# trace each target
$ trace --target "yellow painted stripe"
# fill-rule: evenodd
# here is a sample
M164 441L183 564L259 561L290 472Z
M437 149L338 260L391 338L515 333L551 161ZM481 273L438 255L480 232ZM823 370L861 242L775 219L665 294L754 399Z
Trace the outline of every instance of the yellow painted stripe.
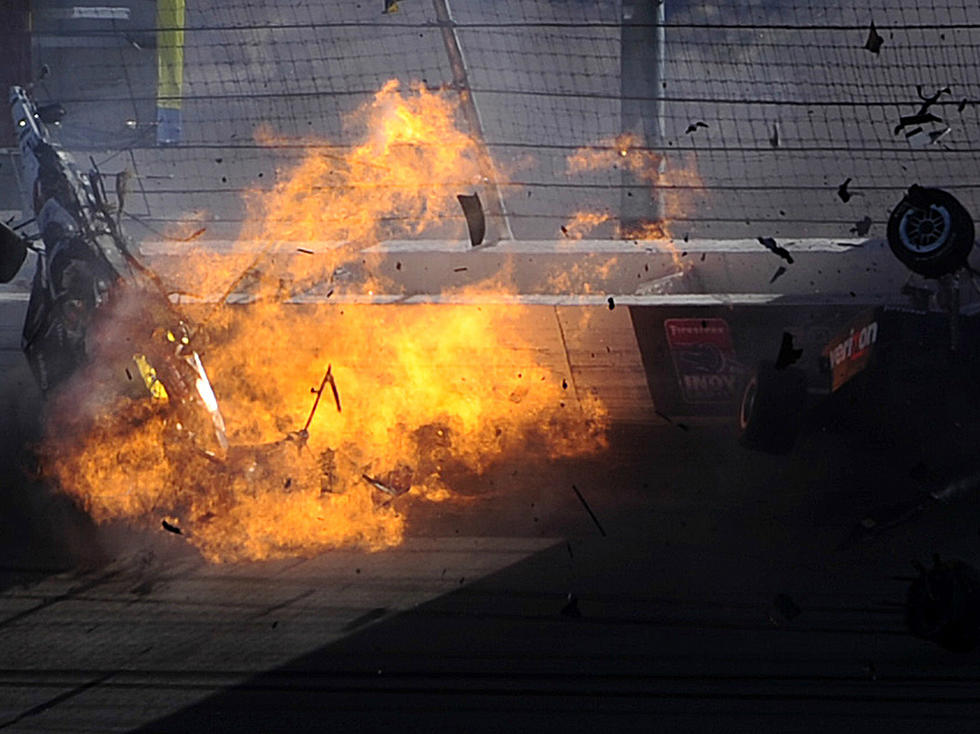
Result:
M157 96L157 106L163 108L180 109L183 83L185 0L157 0L157 35L158 83Z

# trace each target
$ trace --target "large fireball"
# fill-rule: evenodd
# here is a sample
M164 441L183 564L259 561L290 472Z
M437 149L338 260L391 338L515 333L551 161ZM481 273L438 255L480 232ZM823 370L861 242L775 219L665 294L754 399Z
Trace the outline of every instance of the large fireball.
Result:
M361 131L361 142L343 156L325 155L323 141L309 141L309 153L269 191L249 194L251 218L233 254L188 249L177 270L164 275L173 292L205 294L211 301L230 292L248 292L248 305L201 304L191 314L202 326L195 341L223 411L231 446L225 458L210 457L174 441L166 405L141 397L113 397L103 386L126 378L116 367L119 355L94 353L91 368L83 371L54 405L43 456L46 472L98 521L124 520L179 529L209 560L222 561L303 555L346 545L379 550L400 543L406 528L400 502L454 500L453 480L484 471L492 462L538 451L544 457L591 452L602 446L605 412L599 404L574 404L563 389L564 377L526 357L534 352L522 335L523 308L515 305L377 305L330 301L336 268L380 240L396 236L460 235L463 226L454 195L481 184L487 159L476 142L458 128L453 98L416 87L404 93L391 81L349 122ZM350 295L369 297L386 284L369 277L336 285ZM337 404L328 387L310 421L316 391L329 365L340 399ZM319 302L297 305L295 294L319 287ZM298 241L315 248L315 258L295 254ZM480 294L506 292L498 280ZM110 317L101 321L107 337L116 326ZM96 333L95 345L119 343ZM272 141L276 137L265 129L257 137ZM309 419L308 437L299 433Z

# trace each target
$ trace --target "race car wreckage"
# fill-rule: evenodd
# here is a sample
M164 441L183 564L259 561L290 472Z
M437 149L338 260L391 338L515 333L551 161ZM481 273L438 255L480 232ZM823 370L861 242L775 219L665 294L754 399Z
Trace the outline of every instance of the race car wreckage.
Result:
M207 476L247 474L250 481L275 481L286 490L302 476L330 492L332 457L304 452L314 414L328 385L337 411L341 411L340 394L329 366L319 386L306 424L270 445L230 445L219 404L198 350L206 342L205 319L196 325L175 307L158 275L138 260L122 228L125 182L116 176L116 202L110 204L103 177L93 160L89 172L80 172L71 156L52 141L46 124L53 122L50 111L37 106L25 88L12 87L10 101L26 181L30 183L32 217L19 225L0 224L0 281L9 283L16 275L31 250L38 255L22 337L22 347L36 381L49 401L71 391L74 377L93 371L99 379L87 379L82 395L71 395L81 415L80 403L108 397L107 404L117 397L137 398L135 404L149 406L136 411L135 426L148 414L163 415L165 450L192 484L198 462L208 464ZM364 475L364 481L392 499L407 492L406 481ZM179 526L163 521L163 528L179 533ZM37 235L21 235L33 222ZM275 472L290 474L291 479L270 476Z
M887 242L893 255L912 272L900 294L908 299L905 305L884 305L861 309L834 309L845 318L829 319L815 328L784 331L776 359L762 361L749 373L736 397L736 427L742 443L752 449L781 454L791 450L802 427L807 409L817 399L834 395L855 378L873 367L885 370L918 369L936 374L952 366L970 364L980 346L980 323L975 302L963 307L961 286L968 278L976 289L978 272L967 262L974 245L974 222L962 203L944 190L913 185L893 210L887 224Z
M116 176L116 204L109 203L103 176L94 163L86 174L50 138L45 121L54 121L64 111L57 105L37 106L23 87L13 87L10 99L26 181L32 185L31 219L13 228L0 228L0 280L11 281L32 249L38 253L37 263L22 342L32 370L43 391L55 391L82 367L100 361L107 374L141 378L123 381L122 390L135 386L166 405L181 443L214 460L228 460L245 449L229 445L221 412L199 353L207 334L173 306L161 281L135 257L122 230L124 181ZM654 331L665 332L678 383L665 392L673 394L678 411L669 410L672 395L653 389L655 403L676 415L708 400L733 416L742 441L751 448L775 452L789 451L801 427L801 420L811 397L836 393L876 361L894 336L902 336L911 320L933 335L948 332L953 351L969 351L978 340L966 337L978 320L960 306L960 281L975 274L966 261L974 245L974 224L967 210L946 191L913 185L897 205L888 222L887 239L892 252L913 274L938 284L938 290L907 284L910 307L881 306L864 311L850 307L811 332L819 336L800 340L804 358L801 360L792 338L784 338L778 358L747 368L738 359L724 318L675 319L656 317L641 325L639 310L632 310L641 352L655 353L661 363L664 350L645 350L643 340ZM402 494L405 482L363 471L363 481L387 494ZM111 316L113 326L94 347L86 336ZM303 444L311 421L282 440ZM336 385L329 370L313 404L328 383L341 409ZM38 235L31 239L18 233L33 222ZM710 380L726 382L724 390L714 390ZM647 365L648 377L664 365ZM696 323L698 327L692 335L684 323ZM392 476L404 474L404 467L392 469ZM99 349L99 360L93 359L92 348Z

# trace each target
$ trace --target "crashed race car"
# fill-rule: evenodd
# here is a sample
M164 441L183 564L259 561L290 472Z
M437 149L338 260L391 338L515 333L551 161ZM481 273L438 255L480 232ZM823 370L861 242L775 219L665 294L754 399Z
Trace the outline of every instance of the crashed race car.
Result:
M45 121L51 112L38 107L24 88L15 86L10 91L11 112L20 150L24 179L30 186L31 218L14 229L4 224L0 233L0 277L7 283L17 274L30 249L38 255L22 337L22 347L39 388L47 395L61 390L74 374L91 362L94 351L115 357L123 353L126 364L111 365L111 372L121 378L120 391L131 390L134 384L149 398L167 403L174 416L173 426L201 450L217 456L228 450L224 421L200 356L193 345L196 329L174 308L158 278L135 257L121 225L124 202L124 176L116 176L115 204L109 201L103 176L93 162L90 171L80 172L72 158L52 141ZM27 238L17 232L33 222L37 235ZM111 312L113 329L98 328Z
M629 312L650 395L660 419L684 429L693 424L726 426L745 447L768 453L790 453L804 427L822 423L828 428L839 424L840 408L862 401L877 408L864 415L879 415L884 405L902 412L910 397L907 385L916 383L915 398L923 408L930 404L923 396L929 391L938 399L951 380L974 380L980 349L980 273L967 262L974 245L974 223L967 209L943 189L911 186L895 207L887 224L887 241L829 242L809 250L801 248L801 259L809 258L810 292L804 287L802 274L786 293L771 284L787 269L783 266L761 290L762 299L726 304L726 287L737 296L742 273L751 288L765 269L748 263L753 257L736 240L730 250L702 250L701 262L707 252L720 252L710 270L681 269L670 278L698 275L678 287L679 302L633 305ZM770 238L758 238L758 242L784 259L791 254ZM718 288L716 304L698 300L705 288ZM834 283L833 268L846 288Z
M808 334L785 330L776 359L763 361L744 373L741 390L736 393L736 427L741 442L749 448L772 453L786 453L792 449L802 427L807 409L822 399L835 395L862 373L891 364L901 363L907 370L916 365L932 374L952 362L969 366L980 346L980 319L974 306L962 308L960 284L977 274L966 262L974 246L974 222L966 208L947 191L913 185L892 212L887 225L887 242L893 255L923 281L916 285L909 281L901 293L909 299L906 307L878 306L825 323ZM930 363L929 356L943 356L943 366Z
M314 394L306 423L272 441L232 442L202 357L211 340L207 321L251 271L247 269L196 324L175 306L163 281L138 259L124 232L125 174L116 174L112 200L96 162L84 173L50 136L51 109L37 106L26 89L14 86L9 99L21 154L24 181L30 184L29 205L25 207L25 222L0 228L0 280L10 282L34 252L36 264L22 336L22 348L47 406L46 432L54 443L41 449L41 463L56 467L48 474L61 484L99 484L94 490L68 491L91 509L91 493L98 494L97 518L127 517L130 508L144 520L162 521L162 529L187 536L212 558L258 557L267 552L288 553L302 547L302 539L281 538L253 541L249 553L218 538L230 536L243 502L274 495L280 511L293 496L305 519L309 507L322 500L325 506L340 505L351 483L338 480L341 469L369 494L384 516L387 507L430 473L445 449L422 429L411 435L420 452L414 468L355 457L343 446L309 446L311 424L323 397L341 413L341 398L329 364ZM125 498L117 503L107 493L115 481ZM144 500L134 501L130 493L136 484ZM83 477L82 463L96 457ZM355 527L356 537L374 537ZM434 429L441 441L449 431Z

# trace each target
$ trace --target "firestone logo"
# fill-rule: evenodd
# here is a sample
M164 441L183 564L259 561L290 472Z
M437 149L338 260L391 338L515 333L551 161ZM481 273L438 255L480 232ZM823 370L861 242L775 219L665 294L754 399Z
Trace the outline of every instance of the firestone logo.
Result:
M835 368L846 360L854 360L862 357L869 347L876 343L878 328L877 322L872 322L858 331L851 330L847 337L829 350L830 367Z
M721 334L727 334L727 330L725 326L720 325L716 326L712 325L698 326L685 326L669 323L667 324L671 336L688 335Z

